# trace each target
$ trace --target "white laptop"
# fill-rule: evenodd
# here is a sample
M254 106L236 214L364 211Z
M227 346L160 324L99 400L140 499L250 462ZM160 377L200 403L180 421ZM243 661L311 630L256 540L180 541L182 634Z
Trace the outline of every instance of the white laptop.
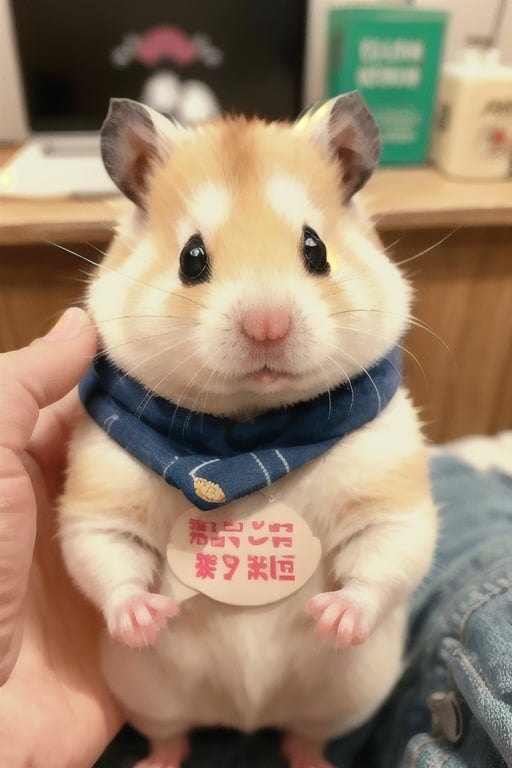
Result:
M206 120L226 111L256 114L272 119L294 118L301 110L306 0L273 0L272 4L258 0L186 0L117 0L108 4L86 0L0 0L0 8L7 3L8 17L16 47L19 89L23 94L30 139L8 165L0 167L0 195L32 197L105 195L117 192L101 162L98 134L111 96L132 98L143 102L187 124Z
M118 190L104 169L99 146L99 134L52 134L37 136L31 139L4 165L0 169L0 196L27 198L72 197L86 197L118 194Z

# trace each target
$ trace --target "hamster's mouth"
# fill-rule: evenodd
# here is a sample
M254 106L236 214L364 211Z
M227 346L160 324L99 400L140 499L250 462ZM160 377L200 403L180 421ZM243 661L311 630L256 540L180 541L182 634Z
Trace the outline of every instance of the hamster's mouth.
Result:
M290 379L291 374L281 371L276 371L266 366L249 374L250 380L258 384L266 385L275 383L284 379Z

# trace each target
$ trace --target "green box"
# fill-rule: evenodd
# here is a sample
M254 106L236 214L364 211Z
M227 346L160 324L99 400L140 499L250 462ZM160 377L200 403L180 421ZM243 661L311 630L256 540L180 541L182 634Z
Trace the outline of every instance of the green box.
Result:
M359 89L373 114L380 129L383 141L382 164L413 164L425 162L427 156L447 12L409 8L353 7L344 6L330 10L328 21L328 96L332 97L344 92Z

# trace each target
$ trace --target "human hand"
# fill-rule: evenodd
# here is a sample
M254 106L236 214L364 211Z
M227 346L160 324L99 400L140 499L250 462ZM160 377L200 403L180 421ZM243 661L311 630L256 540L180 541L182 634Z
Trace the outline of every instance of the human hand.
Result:
M0 686L0 766L43 768L89 768L121 724L118 708L104 686L97 661L98 616L72 585L64 569L55 536L53 505L61 484L67 438L79 405L76 391L71 391L88 367L95 352L95 333L84 312L73 307L49 334L23 349L0 355Z

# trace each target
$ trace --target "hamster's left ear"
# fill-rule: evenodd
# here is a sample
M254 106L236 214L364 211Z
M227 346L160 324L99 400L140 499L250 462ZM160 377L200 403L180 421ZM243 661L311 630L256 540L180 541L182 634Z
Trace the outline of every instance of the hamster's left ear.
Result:
M108 113L101 131L101 152L105 167L110 176L122 193L144 210L148 183L155 166L163 164L170 154L181 128L154 110L140 103L127 99L111 99Z
M375 121L361 96L356 90L332 99L325 103L314 107L299 118L293 128L308 133L314 142L328 158L341 165L343 202L348 202L353 195L364 186L376 167L381 151L380 133Z

